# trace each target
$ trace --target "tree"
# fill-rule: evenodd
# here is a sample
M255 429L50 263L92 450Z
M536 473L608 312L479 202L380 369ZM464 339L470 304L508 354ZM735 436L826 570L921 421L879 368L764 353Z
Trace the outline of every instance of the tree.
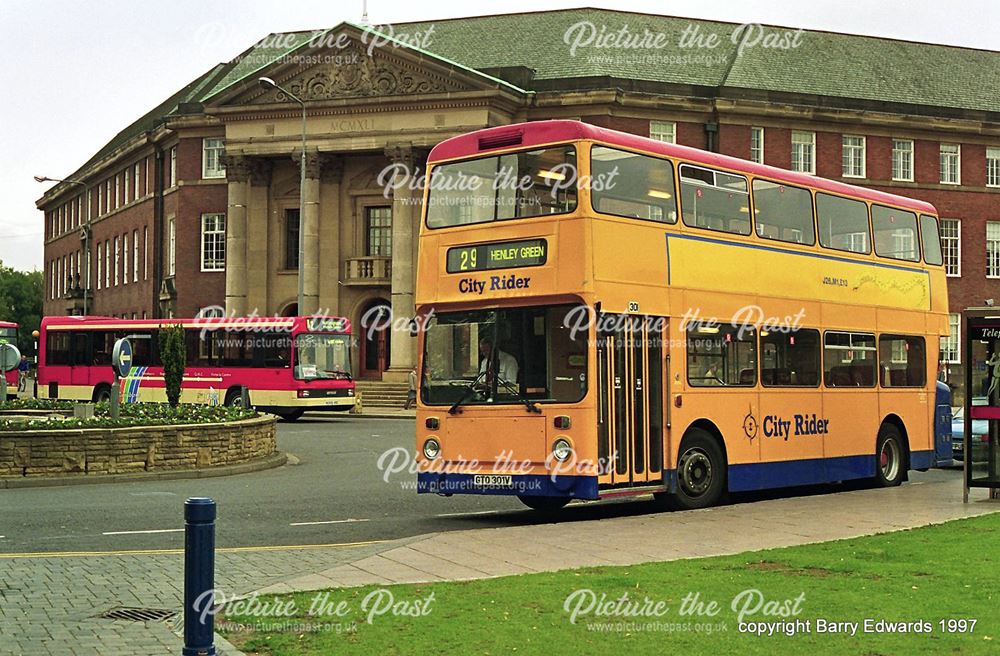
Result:
M179 402L186 360L185 330L180 324L161 325L159 333L159 345L160 357L164 371L164 376L167 399L171 407L176 407Z
M4 266L0 261L0 320L11 321L20 324L19 335L19 349L25 353L32 353L34 343L31 333L39 328L41 318L44 293L42 272L38 271L20 271Z

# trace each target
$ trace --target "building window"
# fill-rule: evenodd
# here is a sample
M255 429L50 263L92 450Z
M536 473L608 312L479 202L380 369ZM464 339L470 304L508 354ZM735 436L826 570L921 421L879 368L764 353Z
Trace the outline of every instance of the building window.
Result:
M365 207L366 252L367 256L376 256L391 257L392 210L390 206Z
M285 251L284 268L288 270L298 269L298 264L299 220L299 208L285 210L284 233Z
M124 185L123 183L124 204L128 204L130 199L131 183L131 170L128 168L126 168L123 173Z
M110 288L111 254L111 245L109 240L105 240L104 245L104 264L105 268L104 275L104 285L106 289Z
M112 189L111 182L110 178L105 181L105 212L107 213L111 212L112 208Z
M940 219L940 227L941 243L946 273L947 276L956 277L961 276L961 222L956 219Z
M120 240L118 236L114 236L114 268L113 283L115 286L119 286L120 274Z
M864 178L866 174L866 138L862 136L843 135L843 139L842 164L844 177L851 177Z
M104 203L103 185L98 185L97 210L98 216L102 216Z
M144 191L144 195L148 194L150 190L150 159L151 159L148 155L145 159L144 166L145 169L144 174L144 185L143 187Z
M1000 278L1000 222L987 221L986 228L987 274L987 278Z
M764 128L760 127L751 127L750 140L750 160L756 163L764 164Z
M175 275L176 269L176 224L175 217L170 217L168 220L168 275L172 276Z
M122 274L123 284L127 285L129 280L128 272L129 270L129 262L128 257L129 253L128 240L128 233L125 233L122 238L122 249L123 269Z
M895 181L913 181L913 160L914 144L912 140L898 140L894 139L892 143L892 179Z
M941 362L951 364L959 364L961 361L959 343L961 320L960 314L952 313L949 316L949 336L940 338L940 358Z
M99 291L102 287L102 274L101 276L102 269L103 247L101 243L98 243L97 246L96 269L96 286Z
M1000 148L986 148L986 185L989 187L1000 187Z
M148 275L149 272L148 267L148 228L144 226L143 235L143 276L144 280L148 280L149 276Z
M169 182L168 187L175 187L177 179L176 175L177 153L177 147L175 146L170 149L169 176Z
M114 208L116 209L120 208L121 192L120 176L116 174L114 177Z
M201 255L201 271L222 271L225 267L225 215L220 213L202 214Z
M226 176L225 167L222 162L222 156L224 153L224 140L220 138L207 138L203 140L203 167L202 178L222 178Z
M138 230L134 230L132 238L133 242L133 267L132 278L134 283L139 281L139 247Z
M672 122L656 121L651 121L649 134L651 139L668 143L676 143L676 123Z
M133 196L136 200L140 197L140 193L139 189L140 185L140 166L138 163L134 165L133 172Z
M791 137L792 152L791 153L791 170L811 174L815 174L815 132L807 132L793 131Z
M960 160L961 146L956 144L940 144L940 182L943 184L960 184Z

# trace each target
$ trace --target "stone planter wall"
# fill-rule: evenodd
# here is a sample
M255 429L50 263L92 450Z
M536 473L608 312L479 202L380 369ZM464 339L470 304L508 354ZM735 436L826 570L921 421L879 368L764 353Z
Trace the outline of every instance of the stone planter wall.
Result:
M275 417L264 414L259 417L230 423L34 431L0 432L0 477L38 477L123 474L170 470L202 469L249 462L266 458L276 453Z

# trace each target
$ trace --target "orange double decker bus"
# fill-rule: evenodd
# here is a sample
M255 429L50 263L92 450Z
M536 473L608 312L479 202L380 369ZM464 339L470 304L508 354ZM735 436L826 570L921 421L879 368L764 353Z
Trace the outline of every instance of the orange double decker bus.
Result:
M651 493L668 505L691 509L712 505L725 493L864 478L889 486L901 483L910 469L927 469L934 461L935 380L940 336L947 335L947 294L935 208L923 202L571 121L544 121L485 129L447 140L431 151L420 236L415 309L421 319L417 443L419 493L515 494L531 508L557 509L569 501Z

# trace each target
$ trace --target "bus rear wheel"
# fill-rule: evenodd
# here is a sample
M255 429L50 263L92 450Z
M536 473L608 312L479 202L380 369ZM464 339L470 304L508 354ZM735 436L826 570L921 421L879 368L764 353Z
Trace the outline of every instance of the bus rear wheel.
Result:
M519 494L518 498L521 502L530 508L537 511L548 512L559 510L569 503L570 498L564 497L528 496Z
M302 409L294 409L290 410L275 411L276 413L282 421L288 422L292 422L297 420L302 417L304 410Z
M715 437L703 429L693 428L688 431L681 443L677 465L677 488L675 493L656 495L658 501L671 508L681 510L704 508L714 505L722 498L725 485L725 458Z
M110 387L102 384L96 387L93 394L93 401L96 403L110 402L111 394Z
M905 453L902 443L902 437L899 430L896 426L887 423L882 426L878 435L876 447L876 483L881 487L893 487L901 484L905 474Z

